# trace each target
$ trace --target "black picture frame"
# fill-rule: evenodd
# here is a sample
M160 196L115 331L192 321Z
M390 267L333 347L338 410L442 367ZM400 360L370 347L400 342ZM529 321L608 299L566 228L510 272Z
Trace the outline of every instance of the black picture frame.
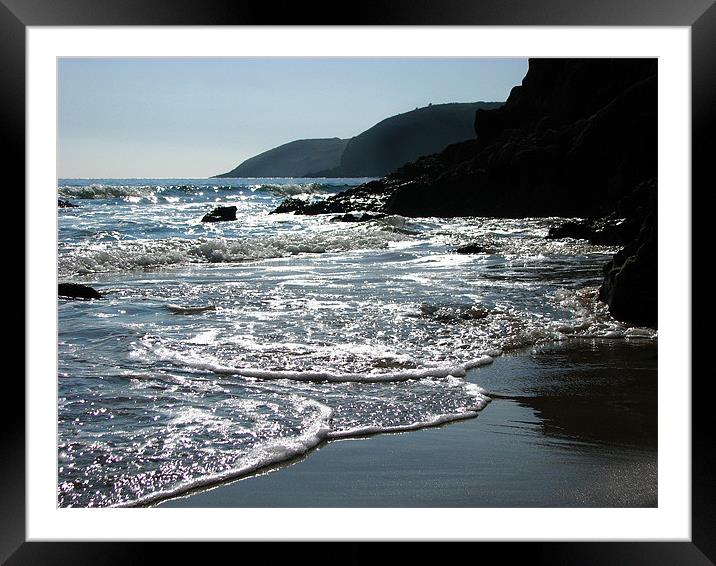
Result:
M342 3L268 3L183 0L0 0L0 58L2 62L0 106L4 153L11 168L11 186L25 186L25 35L27 26L180 25L522 25L617 26L686 26L691 28L692 102L692 195L706 193L708 166L713 157L707 140L714 130L714 101L716 97L716 6L712 0L583 0L568 2L557 0L498 0L466 1L399 0L349 5ZM482 543L479 549L457 545L441 551L445 560L455 549L476 559L528 560L533 564L715 564L716 556L716 492L714 442L708 372L693 379L690 375L671 376L678 386L692 384L692 536L689 542ZM215 553L233 550L216 545L153 543L79 543L25 542L25 441L24 382L7 374L4 381L6 408L2 429L0 541L0 561L9 564L88 564L147 563L153 560L195 559L209 562ZM354 548L324 555L345 562L364 561L380 550L370 543L351 543ZM274 544L270 560L293 559L305 550L293 544ZM6 411L12 405L16 413Z

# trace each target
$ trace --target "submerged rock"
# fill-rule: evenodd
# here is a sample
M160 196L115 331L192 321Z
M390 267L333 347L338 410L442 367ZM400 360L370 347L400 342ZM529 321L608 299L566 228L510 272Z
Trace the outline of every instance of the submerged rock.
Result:
M63 298L78 299L101 299L101 294L93 288L85 285L73 283L60 283L58 286L58 296Z
M171 313L176 314L196 314L211 311L215 311L216 309L215 305L197 306L186 306L171 304L167 304L166 307Z
M215 208L212 212L208 213L202 218L202 222L208 222L231 221L236 220L237 206L220 206Z
M489 254L494 253L494 250L487 248L480 244L476 243L471 243L459 247L455 249L455 253L462 254Z
M480 305L438 305L422 304L420 309L422 317L430 318L442 322L454 322L485 319L490 313L488 309Z
M352 213L347 213L341 216L332 219L332 221L339 222L365 222L384 218L387 215L380 213L369 213L365 212L360 214Z
M76 208L80 206L75 204L74 204L68 201L60 199L58 199L58 205L56 205L60 208Z

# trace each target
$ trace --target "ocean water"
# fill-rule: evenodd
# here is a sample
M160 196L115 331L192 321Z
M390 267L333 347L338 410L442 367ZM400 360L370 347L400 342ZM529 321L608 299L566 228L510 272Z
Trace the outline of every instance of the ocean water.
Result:
M656 340L656 332L617 323L595 299L603 265L616 250L572 239L545 240L552 219L420 218L389 217L364 223L336 222L334 216L268 215L287 196L309 199L323 198L367 179L60 179L57 195L81 206L58 210L58 281L90 284L106 296L100 301L58 300L58 505L87 507L149 504L206 485L235 478L307 453L324 440L384 432L405 431L477 416L490 402L488 391L464 379L468 372L476 371L504 351L556 340L604 337L622 340ZM237 205L237 222L201 223L201 217L218 205ZM486 253L461 255L454 248L478 242Z

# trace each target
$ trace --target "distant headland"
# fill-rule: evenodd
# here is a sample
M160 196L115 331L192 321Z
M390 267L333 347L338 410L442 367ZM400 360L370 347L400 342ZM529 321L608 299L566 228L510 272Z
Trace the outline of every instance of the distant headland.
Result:
M422 156L438 152L448 145L476 137L473 125L475 112L479 109L494 109L502 106L503 102L475 102L471 103L451 103L430 105L387 118L351 139L332 138L295 140L247 159L231 171L215 176L215 178L265 177L380 177Z

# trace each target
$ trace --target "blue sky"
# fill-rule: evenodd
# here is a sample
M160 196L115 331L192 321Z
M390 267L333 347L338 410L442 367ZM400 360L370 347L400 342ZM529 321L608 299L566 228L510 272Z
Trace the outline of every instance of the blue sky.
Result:
M432 103L505 100L513 86L519 84L527 71L527 59L424 58L324 58L162 59L78 58L58 60L58 178L103 177L204 177L228 171L248 157L295 139L355 136L384 118Z

